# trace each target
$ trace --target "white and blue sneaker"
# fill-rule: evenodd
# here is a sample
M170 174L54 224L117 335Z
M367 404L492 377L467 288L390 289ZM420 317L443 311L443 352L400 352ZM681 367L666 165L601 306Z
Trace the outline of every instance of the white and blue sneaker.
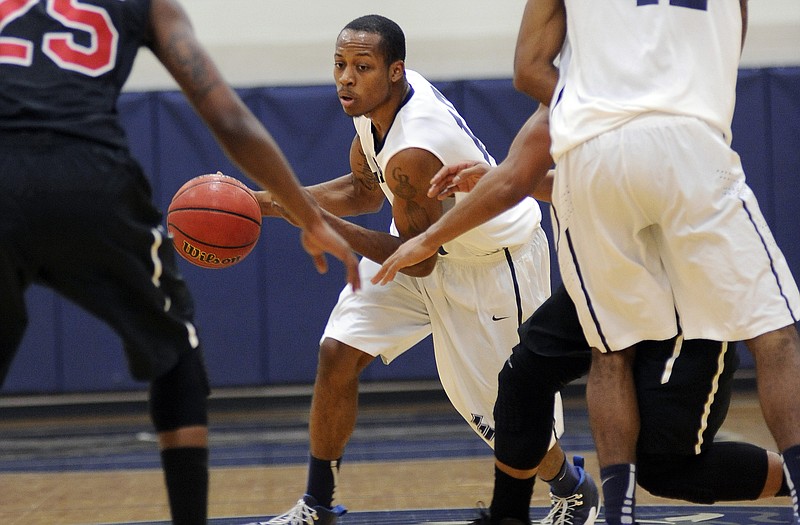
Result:
M294 507L287 512L273 518L268 521L259 523L256 525L336 525L338 522L338 518L347 512L344 506L338 505L330 509L320 505L312 496L306 494L302 498L298 500Z
M560 497L550 493L551 501L551 509L547 516L541 520L541 525L594 525L600 509L600 501L598 489L593 479L584 469L584 458L576 455L573 459L573 463L580 473L580 479L574 493L565 497Z

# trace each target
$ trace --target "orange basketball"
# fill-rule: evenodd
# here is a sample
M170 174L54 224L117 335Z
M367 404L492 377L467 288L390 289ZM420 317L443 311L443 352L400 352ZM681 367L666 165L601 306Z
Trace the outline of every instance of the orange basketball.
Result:
M252 191L244 183L218 172L193 178L183 185L175 194L168 209L167 226L177 252L190 263L206 268L225 268L240 262L253 250L260 235L262 218L259 205Z

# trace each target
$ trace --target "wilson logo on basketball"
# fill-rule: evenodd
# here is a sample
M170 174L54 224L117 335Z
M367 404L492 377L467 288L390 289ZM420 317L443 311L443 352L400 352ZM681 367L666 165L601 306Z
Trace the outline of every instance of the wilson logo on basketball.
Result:
M167 228L177 253L186 260L200 267L215 269L227 268L241 262L253 249L261 234L261 214L260 205L253 191L236 179L218 172L192 178L181 187L172 198L167 213Z
M198 249L187 241L185 239L183 242L182 250L186 257L190 259L193 259L205 265L214 265L225 266L237 263L241 258L241 256L229 257L221 259L213 253L208 252Z

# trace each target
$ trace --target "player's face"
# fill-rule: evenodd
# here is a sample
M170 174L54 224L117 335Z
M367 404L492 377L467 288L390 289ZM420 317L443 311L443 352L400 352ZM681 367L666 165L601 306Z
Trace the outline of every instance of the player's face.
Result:
M391 93L392 81L389 67L379 47L381 35L361 31L345 30L337 38L334 60L334 78L340 102L346 114L353 116L369 115L388 101Z

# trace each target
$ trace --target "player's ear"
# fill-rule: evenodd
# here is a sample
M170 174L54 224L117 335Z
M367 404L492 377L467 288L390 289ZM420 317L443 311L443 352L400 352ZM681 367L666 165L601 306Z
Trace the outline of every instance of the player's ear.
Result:
M390 69L392 82L397 82L401 80L405 75L405 68L403 60L397 60L391 64Z

